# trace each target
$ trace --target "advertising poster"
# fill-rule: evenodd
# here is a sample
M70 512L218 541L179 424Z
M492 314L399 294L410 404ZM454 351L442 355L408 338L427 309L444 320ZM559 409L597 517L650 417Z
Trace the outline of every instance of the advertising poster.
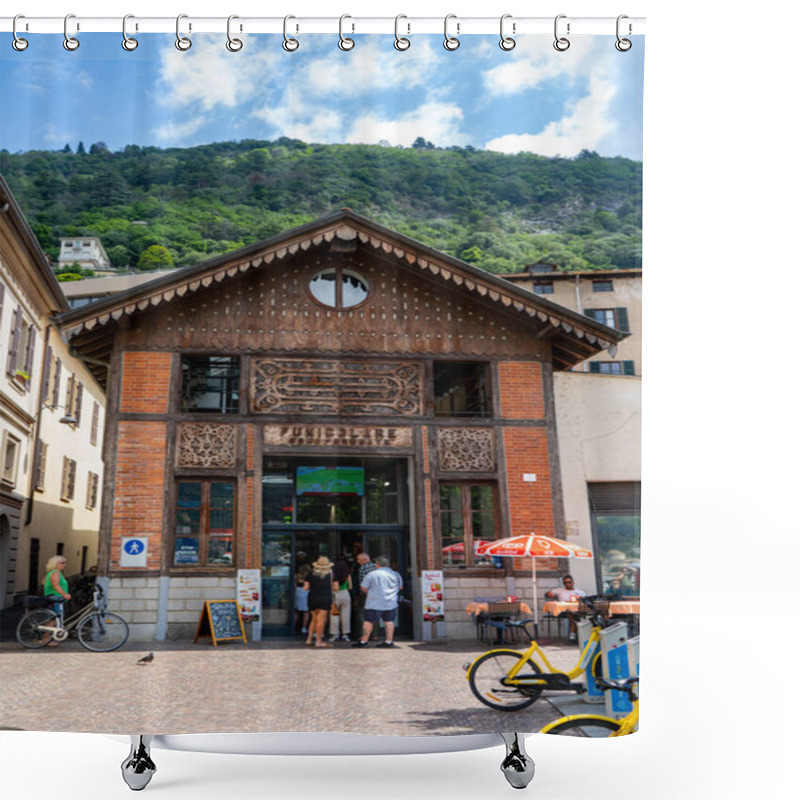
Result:
M256 569L237 570L237 600L241 613L242 620L246 622L259 620L261 607L260 596L260 571Z
M443 590L443 572L436 570L422 572L422 588L423 620L427 622L438 621L443 621L445 617L444 613Z

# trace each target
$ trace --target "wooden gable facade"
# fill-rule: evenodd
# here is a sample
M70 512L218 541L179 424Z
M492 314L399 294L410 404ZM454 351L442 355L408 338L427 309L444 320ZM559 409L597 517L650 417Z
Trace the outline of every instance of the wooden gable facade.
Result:
M458 620L468 594L503 594L518 564L500 565L476 556L477 540L529 532L564 535L551 375L619 342L621 334L345 210L315 223L62 315L62 331L108 389L106 464L100 571L115 586L132 588L120 602L140 639L186 635L204 601L233 590L237 569L259 569L262 575L261 616L265 631L287 634L291 627L294 564L299 550L352 557L358 549L384 549L406 580L417 624L424 615L418 586L422 570L444 570L449 620ZM195 401L209 386L209 365L224 364L223 405L204 407ZM324 490L310 491L306 476L315 468L329 481ZM144 555L125 551L132 541L145 542Z

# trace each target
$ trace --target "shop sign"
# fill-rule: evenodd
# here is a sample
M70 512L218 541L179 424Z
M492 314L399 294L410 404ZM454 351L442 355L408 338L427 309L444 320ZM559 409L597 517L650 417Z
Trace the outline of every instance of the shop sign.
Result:
M422 594L423 618L424 622L441 621L445 619L444 611L443 590L443 572L438 570L424 570L422 573Z
M264 427L264 443L268 446L283 446L292 447L303 446L326 447L382 447L409 448L413 445L412 429L408 427L385 426L321 425L270 425Z

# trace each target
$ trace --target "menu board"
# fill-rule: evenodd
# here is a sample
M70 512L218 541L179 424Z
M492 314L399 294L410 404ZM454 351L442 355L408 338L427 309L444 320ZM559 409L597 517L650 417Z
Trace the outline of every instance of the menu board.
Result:
M422 573L422 594L423 620L427 622L438 621L443 621L445 618L444 612L443 589L443 572L438 570L424 570Z
M194 640L195 644L199 638L211 637L214 645L221 641L231 641L240 639L246 644L246 638L243 623L238 604L235 600L226 600L222 601L206 601L203 608Z
M258 569L237 570L237 598L242 620L246 622L258 620L260 616L261 605L260 594L261 575Z

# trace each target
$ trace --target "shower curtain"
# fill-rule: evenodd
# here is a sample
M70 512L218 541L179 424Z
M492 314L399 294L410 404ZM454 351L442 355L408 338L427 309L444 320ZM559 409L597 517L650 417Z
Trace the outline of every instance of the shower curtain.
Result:
M31 520L4 528L18 560L5 578L4 617L40 585L46 559L64 551L70 588L99 582L131 635L113 654L90 654L72 640L34 652L3 642L4 728L120 733L319 731L417 736L497 732L510 720L472 692L461 668L505 636L505 647L524 648L496 603L518 619L544 608L537 621L557 670L571 669L577 657L576 592L563 591L567 571L581 593L605 595L628 625L620 643L638 633L642 103L643 36L626 50L615 36L540 36L480 35L458 38L455 18L441 35L409 33L399 19L397 36L353 33L345 18L339 35L301 35L289 18L283 35L242 33L231 19L228 34L194 34L177 19L175 35L136 35L134 18L122 34L77 32L1 40L0 166L8 205L36 237L29 258L47 257L67 299L53 320L41 313L4 254L1 287L3 351L27 324L31 373L7 373L4 395L30 380L28 422L4 421L4 449L29 437L31 458L3 462L22 497L33 497ZM93 411L73 426L49 426L47 468L34 478L34 422L41 416L81 406L73 382L55 383L41 330L61 336L89 394L98 398L99 440L74 448ZM484 555L493 541L532 533L563 539L593 554L585 560ZM577 707L543 699L513 714L513 728L533 732ZM31 703L43 681L66 703ZM620 676L636 669L632 644L623 666ZM89 467L100 446L104 463Z

